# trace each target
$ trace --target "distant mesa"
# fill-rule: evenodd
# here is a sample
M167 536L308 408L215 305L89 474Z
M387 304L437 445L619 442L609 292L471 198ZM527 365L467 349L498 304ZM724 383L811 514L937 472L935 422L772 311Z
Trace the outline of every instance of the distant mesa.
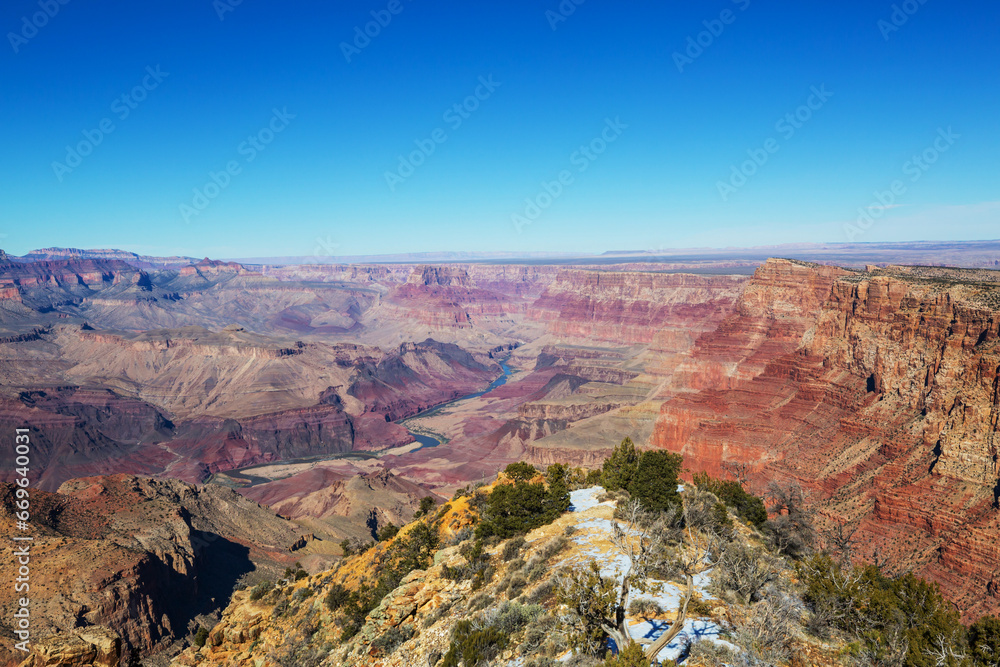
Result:
M118 249L84 249L51 247L29 251L19 261L33 262L63 260L118 260L140 269L162 269L181 268L197 262L197 258L176 256L164 257L148 256Z
M435 286L453 286L470 287L470 280L468 272L460 267L425 266L421 266L416 268L406 282L412 285Z

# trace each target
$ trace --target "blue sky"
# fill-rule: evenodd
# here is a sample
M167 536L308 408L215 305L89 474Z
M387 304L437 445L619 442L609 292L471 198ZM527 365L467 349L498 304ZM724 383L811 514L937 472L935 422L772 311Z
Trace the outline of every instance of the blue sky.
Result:
M0 150L0 247L17 254L44 246L117 247L144 253L228 257L329 254L346 255L452 250L594 252L609 250L811 242L1000 238L1000 85L1000 9L995 2L878 2L803 3L732 0L692 3L612 3L605 0L528 2L489 0L462 4L407 0L328 3L260 0L106 2L13 0L0 9L3 146Z

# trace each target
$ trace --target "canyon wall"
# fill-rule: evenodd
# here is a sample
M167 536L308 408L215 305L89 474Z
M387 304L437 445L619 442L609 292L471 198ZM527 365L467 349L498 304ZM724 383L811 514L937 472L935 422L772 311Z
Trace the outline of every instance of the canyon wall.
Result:
M811 493L825 528L839 522L857 528L863 556L886 558L894 571L910 569L938 582L968 617L1000 609L1000 548L997 544L998 430L1000 367L1000 285L952 271L928 277L892 267L857 274L772 260L756 274L734 315L719 330L738 344L725 352L716 333L699 339L694 358L718 361L727 379L699 392L680 395L663 404L653 439L654 445L684 454L688 468L722 475L724 462L751 462L759 484L770 478L798 482ZM795 280L774 281L776 274L799 275Z
M651 344L660 329L684 330L696 321L696 330L711 329L714 317L722 318L732 308L746 279L740 276L700 276L683 274L593 271L574 269L561 270L554 280L528 310L529 319L544 323L548 333L561 338L611 342L617 344Z

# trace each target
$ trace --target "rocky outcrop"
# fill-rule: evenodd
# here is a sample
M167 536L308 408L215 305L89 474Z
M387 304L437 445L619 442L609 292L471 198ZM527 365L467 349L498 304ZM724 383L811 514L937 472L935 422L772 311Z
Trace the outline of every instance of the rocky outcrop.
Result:
M775 333L776 345L759 345L738 364L730 385L676 398L663 404L653 443L684 454L688 467L720 474L725 461L751 462L758 470L758 479L790 479L801 483L820 499L824 522L857 525L870 558L875 550L898 570L911 568L938 582L968 617L1000 609L994 586L1000 549L988 536L996 528L1000 397L1000 349L998 343L1000 286L992 281L969 281L963 274L938 271L930 278L891 268L871 272L831 275L830 268L798 267L813 275L768 285L767 276L791 268L771 261L748 288L755 308L740 309L727 328ZM705 336L694 356L709 357L718 347L718 336Z
M471 282L468 274L463 268L447 266L421 266L416 268L407 280L407 284L412 285L430 286L471 287Z
M417 483L400 478L387 470L346 476L342 473L323 468L315 468L286 478L239 490L242 495L269 508L284 517L291 519L306 519L328 528L332 535L364 536L366 540L374 538L380 528L390 523L400 527L412 520L422 498L435 495L430 491ZM344 518L350 520L346 522L337 519Z
M31 497L33 537L31 548L31 629L38 644L31 664L43 665L109 664L115 650L126 657L134 651L144 656L186 634L190 619L223 606L241 577L258 568L275 574L295 558L287 551L301 533L297 527L223 487L195 487L176 481L162 481L123 476L70 480L56 494L33 490ZM14 531L14 485L0 485L0 526L7 531ZM11 587L0 595L0 608L5 619L11 619L17 596ZM9 570L15 558L8 549L2 566Z
M121 261L141 269L151 269L178 268L192 263L196 259L185 257L156 257L139 255L135 253L116 249L98 249L47 248L29 251L22 259L26 261L78 260L82 259L113 260Z
M121 667L125 665L121 638L112 630L98 626L52 635L34 646L30 657L21 662L19 667Z
M207 257L199 262L182 268L177 272L180 277L187 278L196 276L207 279L216 278L220 276L231 276L253 274L242 265L234 262L224 262L216 260L211 260Z

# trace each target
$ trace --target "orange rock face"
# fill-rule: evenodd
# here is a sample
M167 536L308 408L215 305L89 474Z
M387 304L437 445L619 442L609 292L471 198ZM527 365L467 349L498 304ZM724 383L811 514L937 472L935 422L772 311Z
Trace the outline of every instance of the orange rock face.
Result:
M690 469L722 474L725 461L749 461L756 469L758 483L774 478L798 481L814 495L822 524L847 523L858 527L863 557L877 553L898 570L912 569L941 584L943 591L960 606L967 618L1000 610L1000 546L997 542L998 430L1000 371L1000 284L960 271L927 276L892 268L863 274L773 260L759 270L732 316L714 333L700 338L693 357L724 371L713 388L675 398L662 405L653 444L683 454Z

